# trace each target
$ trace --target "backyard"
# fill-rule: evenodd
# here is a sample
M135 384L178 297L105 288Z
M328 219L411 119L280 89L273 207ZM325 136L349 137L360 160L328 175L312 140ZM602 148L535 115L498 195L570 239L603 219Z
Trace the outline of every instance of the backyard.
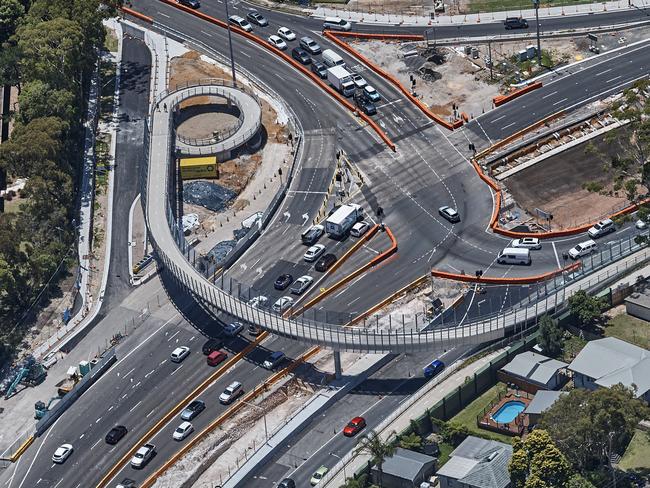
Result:
M644 473L650 473L650 433L637 429L620 462L619 467L627 471L638 471Z
M650 323L623 313L615 316L609 320L607 324L604 328L604 333L606 337L615 337L643 348L650 350Z

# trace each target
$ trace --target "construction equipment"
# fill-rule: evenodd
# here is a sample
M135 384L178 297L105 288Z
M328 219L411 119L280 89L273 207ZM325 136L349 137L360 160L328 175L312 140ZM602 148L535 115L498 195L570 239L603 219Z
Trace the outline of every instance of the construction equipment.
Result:
M60 397L62 397L72 390L74 387L80 380L82 376L76 367L72 366L68 370L65 379L56 384L57 389L58 388L57 392Z
M45 416L53 402L60 400L59 396L50 398L47 404L41 401L37 401L35 404L35 414L34 418L39 420Z
M28 356L26 359L13 368L7 378L0 383L0 391L4 393L5 399L10 398L16 391L20 384L24 384L30 386L34 386L43 382L47 374L42 364L37 361L33 356Z

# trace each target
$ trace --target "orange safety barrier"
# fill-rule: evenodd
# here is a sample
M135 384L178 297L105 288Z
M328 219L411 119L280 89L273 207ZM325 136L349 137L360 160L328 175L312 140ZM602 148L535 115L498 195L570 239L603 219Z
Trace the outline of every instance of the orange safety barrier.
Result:
M463 125L463 120L457 120L452 123L446 121L434 113L422 102L411 94L396 78L373 63L346 43L337 38L338 32L336 35L329 31L325 31L324 36L331 40L347 52L361 61L382 77L394 85L398 89L428 117L449 130L453 130Z
M341 37L347 37L361 39L386 40L416 41L422 41L426 39L423 35L411 34L386 34L376 33L354 32L337 32L333 35Z
M369 125L392 150L396 151L396 146L379 126L370 117L363 113L356 110L356 107L334 89L324 82L312 72L296 61L290 56L270 44L262 39L235 26L230 26L232 31L246 38L280 57L313 81L352 112L356 114ZM182 10L206 21L227 29L229 27L225 22L208 15L204 13L179 4L172 0L159 0L162 2Z
M493 104L497 107L506 103L522 95L538 88L542 87L542 82L538 81L530 84L522 88L515 90L510 93L506 95L499 95L493 98Z
M121 10L125 13L139 19L151 24L153 24L153 20L152 18L145 15L132 9L123 6L119 9Z
M475 276L434 270L431 271L431 275L435 277L464 282L494 284L530 284L545 281L557 275L575 270L581 266L581 262L576 262L564 268L539 275L524 277L501 278L497 277L488 277L482 276L480 279Z

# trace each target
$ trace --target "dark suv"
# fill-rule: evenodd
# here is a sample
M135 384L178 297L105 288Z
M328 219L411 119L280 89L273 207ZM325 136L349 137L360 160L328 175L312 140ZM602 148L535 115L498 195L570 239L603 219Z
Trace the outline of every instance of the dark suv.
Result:
M304 49L295 47L291 52L292 58L304 65L309 65L312 61L308 54Z
M528 28L528 23L526 19L519 17L509 17L505 19L504 24L506 30Z
M327 65L326 67L323 63L316 61L314 61L311 67L311 71L318 75L321 79L323 79L327 78Z
M255 11L253 11L248 13L246 17L249 21L250 22L262 27L268 26L269 24L268 20L262 15Z
M358 90L354 95L354 99L357 106L367 115L376 115L377 111L375 104L371 101L367 99L362 90Z
M105 438L106 443L113 445L117 444L127 433L127 428L121 425L118 425L111 429L107 434Z
M326 254L316 263L315 268L316 271L325 272L337 261L337 257L333 254Z
M287 288L293 281L293 276L290 274L282 274L275 280L274 284L274 288L277 290L283 290Z
M199 0L178 0L180 4L188 7L196 9L200 7L200 4Z

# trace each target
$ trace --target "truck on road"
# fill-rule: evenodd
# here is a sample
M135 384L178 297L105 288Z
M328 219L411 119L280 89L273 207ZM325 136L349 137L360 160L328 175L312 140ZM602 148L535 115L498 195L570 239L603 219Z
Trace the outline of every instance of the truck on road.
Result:
M357 204L347 204L340 207L330 216L325 220L325 229L329 236L335 239L342 239L354 225L356 223L363 218L363 210L361 206Z
M155 445L148 443L140 447L131 460L131 466L134 468L143 468L151 459L155 454Z
M346 97L350 97L355 93L356 87L351 75L344 66L333 66L327 70L328 75L327 78L329 83L338 91Z

